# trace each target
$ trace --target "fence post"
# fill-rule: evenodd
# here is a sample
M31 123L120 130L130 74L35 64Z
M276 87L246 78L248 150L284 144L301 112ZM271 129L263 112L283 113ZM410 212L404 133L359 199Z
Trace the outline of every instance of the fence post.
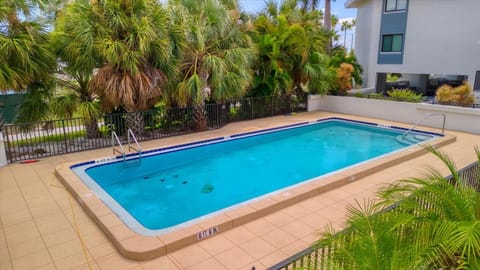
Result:
M68 145L67 134L65 128L65 119L62 119L62 129L64 137L65 147L66 153L70 152L69 151L68 149Z
M8 164L6 155L5 144L2 131L0 131L0 167L6 166Z

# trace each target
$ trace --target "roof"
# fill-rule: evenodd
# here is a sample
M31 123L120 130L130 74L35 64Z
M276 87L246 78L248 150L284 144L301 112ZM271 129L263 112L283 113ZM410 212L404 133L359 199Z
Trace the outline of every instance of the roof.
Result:
M347 0L344 5L347 8L355 8L359 6L359 4L363 1L361 0Z

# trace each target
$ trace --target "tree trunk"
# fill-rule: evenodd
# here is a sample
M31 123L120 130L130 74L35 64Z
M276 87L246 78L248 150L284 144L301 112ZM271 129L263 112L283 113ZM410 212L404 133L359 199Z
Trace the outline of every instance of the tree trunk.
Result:
M206 112L203 104L198 104L193 106L193 113L194 129L198 131L207 129L207 112Z
M134 135L138 137L144 134L144 121L143 112L127 112L125 120L127 129L130 128L134 134Z
M324 27L327 32L330 32L331 28L331 0L325 0L325 6L324 23ZM327 43L327 52L330 52L332 46L332 42L331 37Z
M86 132L87 139L88 138L99 138L100 136L100 132L98 126L98 122L96 118L91 118L93 119L86 120L84 121L84 125Z

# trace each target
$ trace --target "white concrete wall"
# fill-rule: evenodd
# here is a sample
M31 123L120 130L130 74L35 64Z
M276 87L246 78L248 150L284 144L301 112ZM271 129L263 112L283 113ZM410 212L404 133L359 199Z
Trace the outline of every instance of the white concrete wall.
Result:
M382 0L370 0L360 2L357 9L356 46L355 50L358 55L358 59L366 71L366 87L375 87L376 72L412 73L417 74L443 74L468 75L469 82L473 85L475 77L475 71L480 70L480 24L478 20L480 12L480 0L410 0L409 5L405 41L403 65L377 65L377 58L379 42L379 34L382 10Z
M316 111L318 110L369 117L411 124L413 125L429 114L433 114L444 113L446 116L446 129L461 131L478 134L480 134L480 109L465 108L452 106L436 105L421 103L412 103L351 97L310 95L308 98L308 111ZM441 116L433 116L423 120L421 125L437 128L441 128L443 120Z

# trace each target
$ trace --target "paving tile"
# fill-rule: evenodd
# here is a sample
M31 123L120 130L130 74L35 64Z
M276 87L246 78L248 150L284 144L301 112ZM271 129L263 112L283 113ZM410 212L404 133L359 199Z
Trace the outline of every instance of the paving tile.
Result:
M163 256L161 257L147 262L141 263L141 266L146 270L159 270L157 269L166 270L180 270L182 266L178 266L167 256Z
M82 254L84 250L82 246L80 241L78 239L74 239L57 245L52 246L48 248L49 252L54 260L56 260L71 256L77 254Z
M210 256L206 251L202 249L199 245L195 244L176 251L170 254L168 254L168 257L172 258L184 268L192 266L201 262L209 258Z
M24 242L10 246L9 247L10 254L12 259L16 259L30 254L45 249L45 245L42 238L38 237L39 238L32 239L25 242Z
M94 247L88 248L89 252L95 260L97 260L106 257L118 252L116 250L112 243L108 242L106 242L106 243L98 245Z
M235 246L233 242L229 240L221 234L216 236L209 239L207 239L198 243L201 247L211 255L215 255L221 252L231 248Z
M273 253L276 249L275 247L263 239L259 237L250 240L240 245L240 247L252 257L257 260L269 254Z
M86 265L94 263L94 260L88 253L78 252L70 256L64 257L59 259L55 259L54 262L57 269L72 269L82 267Z
M260 261L262 264L263 265L269 267L274 265L284 260L290 256L290 255L287 254L280 250L278 250L260 259Z
M290 244L295 241L298 241L298 239L290 234L279 228L272 230L272 231L261 236L262 238L272 245L278 249L280 249Z
M30 221L23 222L15 225L16 226L10 226L3 229L5 233L7 242L9 246L20 244L27 241L40 237L40 233L38 231L34 222L30 220Z
M210 258L192 266L186 268L186 269L191 270L209 270L213 269L217 270L228 269L219 262L214 258Z
M57 245L70 241L77 239L78 239L77 235L72 227L68 227L68 228L54 232L43 234L42 235L43 240L44 240L47 247L51 247Z
M264 219L275 226L279 227L289 223L293 221L294 219L293 217L288 214L287 213L286 209L282 209L281 211L278 211L269 215L265 216ZM306 211L304 209L300 208L301 209L304 211Z
M302 223L297 221L294 221L290 223L281 227L281 229L288 233L297 238L301 238L307 235L311 230L311 228L306 225Z
M226 267L229 269L238 269L241 267L251 264L256 260L252 257L242 249L239 247L234 247L221 253L215 256L216 259Z
M248 223L244 225L248 230L258 236L269 232L273 229L277 227L276 226L262 218L261 218L254 221Z
M127 259L123 257L119 254L113 254L111 255L106 257L98 260L96 261L101 270L129 269L132 269L140 265L139 262Z
M235 244L238 245L256 237L254 233L251 232L245 228L241 226L228 231L223 234L227 239L231 241Z
M46 250L41 250L36 252L17 259L13 259L13 266L15 270L25 270L36 269L46 265L52 264L52 262L48 253Z

